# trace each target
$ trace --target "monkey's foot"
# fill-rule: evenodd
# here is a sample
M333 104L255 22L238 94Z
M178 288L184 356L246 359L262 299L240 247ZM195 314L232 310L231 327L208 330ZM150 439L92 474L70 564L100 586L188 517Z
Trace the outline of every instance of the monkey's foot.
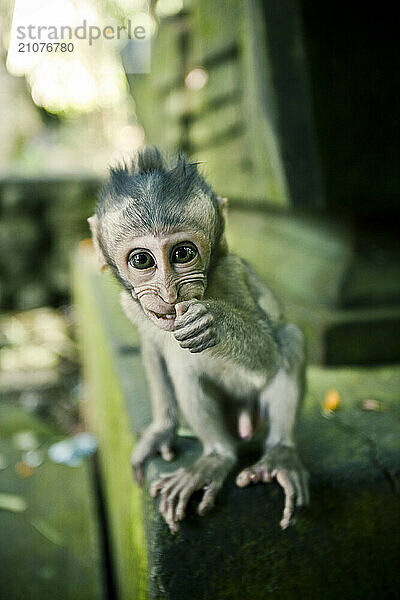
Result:
M263 457L258 462L242 471L237 477L236 482L239 487L243 487L260 482L270 483L275 478L284 490L285 500L283 515L279 525L285 529L294 522L294 515L295 509L309 504L309 500L308 473L302 464L295 448L282 445L278 445L269 449Z
M173 460L174 454L172 450L172 446L175 435L175 428L173 425L166 427L158 427L152 423L144 432L141 438L137 444L131 456L131 462L134 479L139 485L143 485L145 463L150 457L154 456L159 452L163 459L167 461Z
M162 475L150 486L150 493L152 497L161 496L159 509L172 533L176 533L179 528L179 522L184 518L186 507L190 498L195 491L203 489L204 493L197 511L200 516L205 515L213 507L216 496L234 463L234 457L224 457L214 453L200 457L193 466L188 468L181 468L174 472Z

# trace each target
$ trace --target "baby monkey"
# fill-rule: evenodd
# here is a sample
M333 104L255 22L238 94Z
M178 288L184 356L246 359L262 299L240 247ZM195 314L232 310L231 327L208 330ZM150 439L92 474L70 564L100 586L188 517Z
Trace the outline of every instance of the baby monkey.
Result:
M178 406L187 422L202 444L203 454L192 466L163 475L151 485L150 492L153 497L160 493L160 510L172 533L177 531L191 495L198 490L204 491L197 512L201 516L211 509L227 475L235 467L238 439L251 436L255 413L268 416L269 428L261 458L237 474L236 484L242 488L252 483L277 481L283 488L285 499L281 527L285 528L292 522L295 508L309 504L308 475L299 458L294 441L294 427L304 388L305 356L303 334L295 324L285 324L276 298L250 266L229 251L224 233L225 200L218 197L199 173L196 164L188 162L180 155L170 166L157 148L148 147L137 153L131 164L112 169L110 179L103 189L94 216L89 218L94 244L101 266L109 265L124 288L120 300L126 315L139 329L142 342L142 355L151 395L153 422L144 432L132 455L133 472L137 483L142 484L146 460L158 453L166 460L173 460L173 444L177 426ZM232 414L237 426L232 428Z

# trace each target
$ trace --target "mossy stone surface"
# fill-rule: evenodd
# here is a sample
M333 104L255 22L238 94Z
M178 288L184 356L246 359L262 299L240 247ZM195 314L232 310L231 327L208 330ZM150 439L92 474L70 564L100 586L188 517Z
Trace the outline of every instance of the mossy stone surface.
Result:
M97 274L91 256L80 253L75 262L75 290L85 333L82 338L85 362L91 373L89 418L97 425L102 447L103 471L108 492L108 507L123 598L180 599L285 599L335 598L369 599L398 597L400 586L398 559L400 552L400 498L398 494L400 421L400 367L364 368L325 368L314 366L308 369L308 390L298 428L299 450L311 476L311 507L298 516L295 526L283 531L279 527L283 501L282 491L276 483L240 489L235 486L233 473L218 497L214 511L205 517L196 516L197 495L191 500L186 518L175 536L171 535L157 508L158 501L148 497L148 484L161 473L189 463L200 453L199 443L191 437L178 439L176 461L168 464L157 458L148 465L146 487L140 492L131 479L129 467L130 444L150 418L148 399L138 347L137 334L122 314L118 304L118 289L109 276ZM323 413L324 398L329 389L336 389L340 396L339 410L328 414ZM254 448L249 445L241 454L241 465L256 459ZM363 411L363 400L376 399L381 410Z

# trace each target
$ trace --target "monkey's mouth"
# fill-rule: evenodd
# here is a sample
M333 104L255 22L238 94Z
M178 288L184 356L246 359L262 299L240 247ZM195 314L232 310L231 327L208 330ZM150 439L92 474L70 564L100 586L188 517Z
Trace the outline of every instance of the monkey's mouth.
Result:
M151 312L159 319L168 320L177 318L176 317L176 313L166 313L168 314L159 313L152 311Z
M147 311L153 319L160 328L167 330L171 330L174 328L176 316L176 312L166 313L160 313L150 310Z

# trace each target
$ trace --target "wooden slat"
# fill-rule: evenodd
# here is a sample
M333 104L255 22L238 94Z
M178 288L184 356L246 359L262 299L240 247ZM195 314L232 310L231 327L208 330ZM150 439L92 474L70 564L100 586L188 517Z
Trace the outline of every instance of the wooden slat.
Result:
M194 153L194 159L202 162L201 169L217 193L223 196L227 196L231 199L244 198L248 199L251 194L252 190L249 186L249 177L245 177L243 173L242 160L244 159L241 138L236 138L213 147L209 147Z
M221 1L209 0L193 3L193 11L191 21L191 26L193 30L192 53L192 59L193 63L202 65L212 58L221 54L223 55L227 48L230 48L237 43L239 35L241 18L243 18L243 2L240 0L230 0L229 3Z
M200 63L200 67L204 69L208 75L208 80L205 86L200 91L188 91L189 98L193 98L189 102L189 106L194 105L195 101L199 102L204 111L211 111L215 109L216 105L220 104L219 100L227 98L235 98L239 99L240 95L240 71L237 61L228 60L221 63L208 67Z
M181 146L182 134L180 124L176 118L176 112L171 116L171 104L168 104L168 94L177 92L182 86L184 78L184 72L183 59L181 51L182 27L182 18L164 20L151 47L151 72L147 74L128 76L140 121L145 128L146 142L159 145L166 151L172 151L177 149Z
M215 110L206 112L199 118L193 120L189 128L189 140L194 152L199 148L206 148L213 147L225 141L229 141L239 136L243 133L243 125L240 105L230 103L222 106Z

